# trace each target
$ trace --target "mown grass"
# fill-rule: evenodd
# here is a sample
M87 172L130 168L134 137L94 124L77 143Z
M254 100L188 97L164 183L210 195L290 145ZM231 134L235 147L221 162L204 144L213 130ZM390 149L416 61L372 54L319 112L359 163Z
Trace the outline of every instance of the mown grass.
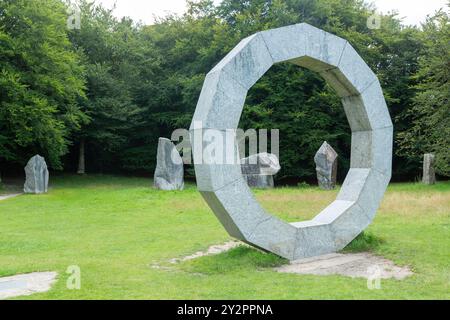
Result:
M273 267L285 263L284 259L244 246L218 255L205 257L174 265L167 264L170 259L184 256L228 240L228 236L193 185L188 184L185 191L165 192L153 190L149 179L100 176L81 177L65 176L52 178L50 193L41 196L25 195L0 202L0 276L37 271L58 271L58 281L50 292L24 297L28 299L356 299L450 299L450 182L441 182L434 186L426 186L419 184L394 184L390 186L375 220L365 233L353 242L346 251L370 250L399 264L410 266L416 274L402 281L382 280L382 290L369 290L364 279L335 276L304 276L274 272ZM312 217L334 199L337 191L323 191L312 188L282 188L271 190L256 190L255 194L268 210L288 221L304 220ZM65 272L70 265L80 265L82 278L81 290L70 290L65 287L68 276Z
M365 231L359 235L345 248L344 248L343 252L372 252L376 250L384 241L383 239L369 232Z

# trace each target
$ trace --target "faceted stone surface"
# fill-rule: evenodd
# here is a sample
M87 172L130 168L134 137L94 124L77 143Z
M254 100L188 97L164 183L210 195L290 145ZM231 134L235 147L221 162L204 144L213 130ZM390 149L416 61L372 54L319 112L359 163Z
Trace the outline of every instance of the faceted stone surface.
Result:
M200 191L202 195L217 217L221 222L230 235L238 239L245 241L253 234L256 227L262 222L272 217L262 208L253 195L245 180L242 177L241 179L225 186L222 188L213 192Z
M204 128L199 129L194 129L190 131L190 139L192 143L193 159L194 160L197 186L199 191L216 191L242 178L240 160L237 142L235 135L229 134L229 130L223 130ZM213 152L217 149L223 152Z
M325 141L321 146L317 152L314 158L316 164L317 180L318 178L319 187L326 190L330 190L334 189L336 185L337 171L337 158L338 156L334 149Z
M347 42L338 65L334 68L328 69L320 73L325 80L334 88L338 95L342 98L361 95L371 84L377 81L377 77L364 61L358 54L354 48Z
M296 241L297 233L297 228L275 217L270 217L270 218L257 225L250 237L246 239L246 242L255 245L260 248L271 252L291 260L295 258Z
M334 252L343 248L368 226L373 219L391 177L392 147L392 123L378 79L348 41L306 24L300 24L259 32L241 41L206 77L191 127L191 142L204 139L200 129L214 129L220 132L237 128L248 89L275 63L289 62L319 73L341 97L352 132L351 167L336 200L313 220L289 224L270 215L257 202L242 175L258 175L259 166L246 166L242 169L241 164L227 164L201 161L203 150L210 148L200 143L200 150L193 152L198 188L213 211L230 235L254 246L292 260ZM325 147L325 152L319 152L317 157L321 180L326 188L335 187L336 155ZM222 154L227 147L219 145L218 154ZM236 148L232 145L231 157L235 156Z
M279 172L281 168L278 159L276 155L267 153L260 153L258 154L252 155L246 158L241 159L241 170L244 177L250 187L257 188L265 189L274 187L274 180L273 176Z
M182 190L184 187L184 175L183 162L174 144L168 139L164 138L160 138L158 143L157 160L157 164L154 175L154 185L157 189L170 191L171 190Z
M304 31L306 24L296 24L290 26L263 31L262 30L261 34L273 59L273 63L277 63L291 60L306 56L306 34Z
M205 80L197 105L194 116L195 121L201 122L203 128L212 128L224 130L231 128L237 128L241 113L232 106L244 104L247 93L247 90L227 73L218 71L208 73ZM195 129L192 125L190 131Z
M389 177L391 177L392 160L393 136L393 127L386 127L386 128L364 131L356 131L352 133L351 162L351 168L371 168L375 169Z
M24 193L37 194L47 193L48 189L49 174L46 163L44 158L38 155L36 155L30 159L25 168L26 180L24 186Z
M350 126L353 132L358 131L366 131L391 127L393 126L390 116L379 81L377 80L360 94L343 97L342 101Z
M262 189L269 189L274 188L274 180L273 176L269 175L253 174L245 174L243 175L249 187L253 188Z
M354 201L336 200L327 207L318 215L312 221L329 224L334 235L334 244L336 250L341 250L348 244L358 235L361 233L361 226L369 226L371 219L367 217L362 208Z
M308 24L301 24L303 28L303 32L305 37L305 56L291 60L292 63L320 73L327 70L333 69L338 65L344 50L347 45L347 41Z
M434 163L435 159L435 155L430 153L426 154L424 154L423 167L423 176L422 180L424 184L430 185L435 184L436 180L435 175Z
M297 234L296 239L295 252L293 260L335 252L334 236L330 224L312 220L310 221L304 221L290 224L297 228Z
M229 75L245 88L247 90L251 88L265 73L272 65L273 61L261 34L257 33L244 39L221 61L213 68L211 72L223 72Z

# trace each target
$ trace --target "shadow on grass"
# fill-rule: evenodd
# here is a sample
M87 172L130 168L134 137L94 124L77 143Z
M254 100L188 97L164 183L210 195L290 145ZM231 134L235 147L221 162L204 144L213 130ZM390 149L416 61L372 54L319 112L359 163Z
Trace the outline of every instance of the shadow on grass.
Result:
M373 251L377 248L382 244L385 243L383 239L369 232L365 231L360 234L348 245L341 251L344 253L353 253L360 252Z
M244 246L240 246L226 252L210 256L206 256L189 261L184 262L180 265L180 269L189 273L214 274L221 274L239 271L260 269L277 267L287 263L287 260L270 253L266 253L250 247Z

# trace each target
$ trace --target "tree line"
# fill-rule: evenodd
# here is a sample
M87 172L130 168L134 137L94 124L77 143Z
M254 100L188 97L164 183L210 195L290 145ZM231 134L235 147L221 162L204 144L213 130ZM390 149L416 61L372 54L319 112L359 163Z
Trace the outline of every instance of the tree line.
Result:
M243 38L258 31L296 23L305 22L347 39L379 77L395 128L393 178L414 180L419 175L423 153L432 152L437 156L436 170L442 176L450 177L450 106L449 102L450 54L449 14L444 10L437 12L420 27L404 26L395 13L379 16L380 28L369 28L367 22L376 9L362 0L226 0L217 5L211 0L187 1L187 11L181 15L168 15L158 18L153 25L145 25L127 18L117 19L113 11L90 1L78 1L81 20L80 28L67 28L69 2L61 0L0 0L0 169L23 166L30 156L38 153L44 156L52 169L74 172L85 167L88 172L152 173L155 167L158 137L169 137L174 129L189 127L206 73L217 63ZM350 131L340 100L330 87L317 74L293 65L281 64L271 68L249 92L240 124L241 128L280 129L281 178L311 179L315 174L313 159L315 153L325 139L339 152L340 177L344 175L349 165Z

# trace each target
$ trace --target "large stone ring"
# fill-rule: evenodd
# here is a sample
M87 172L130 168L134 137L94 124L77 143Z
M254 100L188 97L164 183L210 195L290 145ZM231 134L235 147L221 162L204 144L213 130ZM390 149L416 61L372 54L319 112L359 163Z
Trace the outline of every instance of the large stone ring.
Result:
M215 67L207 74L196 109L190 131L198 189L208 204L230 235L247 243L291 260L335 252L342 249L371 223L379 206L391 177L393 127L380 84L376 76L358 54L348 41L306 24L302 23L276 29L259 32L243 40ZM351 167L336 199L312 220L294 223L287 223L268 213L257 202L242 175L239 161L233 163L204 160L204 142L222 137L224 142L230 129L236 129L242 112L247 92L272 65L281 62L290 62L317 72L331 85L342 99L343 106L352 131L351 154ZM215 134L204 134L212 130Z

